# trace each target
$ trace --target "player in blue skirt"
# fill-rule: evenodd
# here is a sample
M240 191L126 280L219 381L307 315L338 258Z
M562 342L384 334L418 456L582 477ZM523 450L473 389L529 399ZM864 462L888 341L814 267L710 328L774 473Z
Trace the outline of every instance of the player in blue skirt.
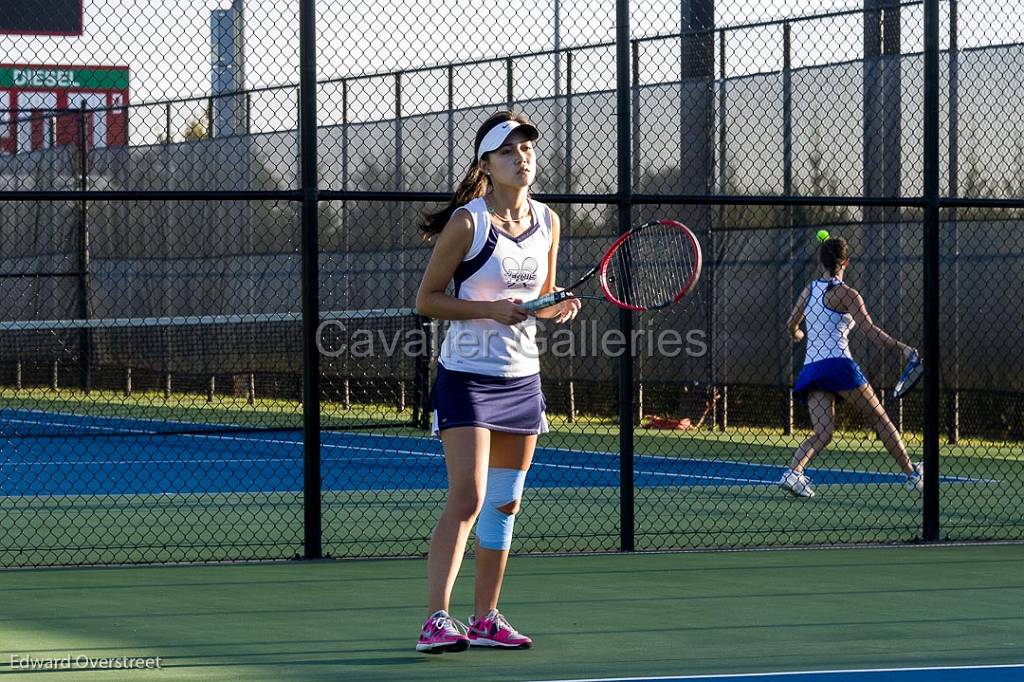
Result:
M437 241L417 294L416 307L422 315L451 321L442 345L432 399L434 431L443 441L449 488L447 501L432 535L428 559L428 616L416 647L425 654L464 650L469 647L529 648L532 639L518 632L496 608L511 543L513 527L539 433L546 432L545 404L540 382L535 320L520 304L554 290L560 225L558 216L545 205L531 199L528 190L536 175L535 128L523 115L502 111L487 119L476 133L473 164L448 206L428 217L422 231ZM449 601L474 521L476 525L475 611L465 627L449 615ZM573 319L581 302L571 299L537 313L561 323Z
M794 387L794 396L808 405L814 432L797 449L787 469L778 482L779 486L797 497L815 496L810 480L804 472L811 459L829 444L834 434L835 399L846 400L861 412L907 477L906 489L919 492L923 485L923 465L912 463L900 434L850 352L848 339L850 330L859 325L869 339L881 347L901 350L905 360L916 354L915 349L897 340L874 324L861 295L841 280L849 263L849 246L843 238L829 238L820 245L819 254L824 276L809 283L802 292L788 320L788 328L795 342L807 340L805 360ZM799 328L803 322L806 333Z

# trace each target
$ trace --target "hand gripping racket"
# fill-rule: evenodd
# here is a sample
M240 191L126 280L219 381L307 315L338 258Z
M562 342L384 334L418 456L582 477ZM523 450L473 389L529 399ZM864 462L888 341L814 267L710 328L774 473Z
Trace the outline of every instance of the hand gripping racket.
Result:
M924 370L923 361L917 353L912 353L892 392L893 398L902 398L916 385L923 375Z
M571 298L605 299L621 308L639 312L656 310L678 302L698 283L702 265L702 255L699 243L691 230L679 222L668 220L657 220L635 227L619 237L604 254L599 263L569 287L524 303L523 308L532 313ZM597 275L602 295L578 293L578 289Z

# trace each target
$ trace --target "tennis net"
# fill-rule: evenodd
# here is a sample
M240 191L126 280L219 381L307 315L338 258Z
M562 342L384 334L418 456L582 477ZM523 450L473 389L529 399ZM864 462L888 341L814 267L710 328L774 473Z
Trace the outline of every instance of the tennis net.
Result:
M246 314L97 319L0 321L0 424L6 438L154 433L184 433L217 430L288 430L301 428L303 371L302 348L303 321L299 313ZM325 429L344 429L421 424L424 419L433 346L432 326L411 308L322 312L317 336L320 364L322 419Z

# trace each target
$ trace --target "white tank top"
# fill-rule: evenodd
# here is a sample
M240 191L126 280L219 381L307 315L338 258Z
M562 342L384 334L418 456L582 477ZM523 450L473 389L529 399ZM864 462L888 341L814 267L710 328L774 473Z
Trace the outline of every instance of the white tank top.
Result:
M809 294L804 309L807 344L804 365L830 358L852 358L849 348L849 332L855 325L853 317L848 313L841 313L825 305L825 293L831 288L841 284L841 280L834 278L830 280L815 280L811 282Z
M462 300L487 301L516 298L526 301L538 297L547 277L548 261L552 235L550 210L546 205L530 200L532 223L526 232L514 238L498 230L492 225L484 198L478 198L459 208L470 213L474 229L472 245L453 276L454 296ZM452 320L442 344L439 359L445 369L502 377L522 377L539 373L539 360L536 339L536 319L531 316L521 323L510 326L488 319Z

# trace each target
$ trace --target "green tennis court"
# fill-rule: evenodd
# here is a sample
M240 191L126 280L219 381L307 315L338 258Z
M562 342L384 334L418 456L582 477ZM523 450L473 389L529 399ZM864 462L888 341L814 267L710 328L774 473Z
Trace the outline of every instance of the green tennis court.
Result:
M12 570L2 574L4 613L0 618L0 671L17 674L15 659L160 657L161 670L79 672L90 679L273 680L538 680L1024 664L1024 586L1019 569L1024 557L1024 545L988 545L819 550L604 555L512 558L503 596L503 608L537 643L531 651L477 651L429 657L414 652L415 634L424 615L425 563L417 559L172 567ZM472 562L468 562L453 597L453 612L464 618L472 606ZM31 680L67 679L67 673L34 672Z

